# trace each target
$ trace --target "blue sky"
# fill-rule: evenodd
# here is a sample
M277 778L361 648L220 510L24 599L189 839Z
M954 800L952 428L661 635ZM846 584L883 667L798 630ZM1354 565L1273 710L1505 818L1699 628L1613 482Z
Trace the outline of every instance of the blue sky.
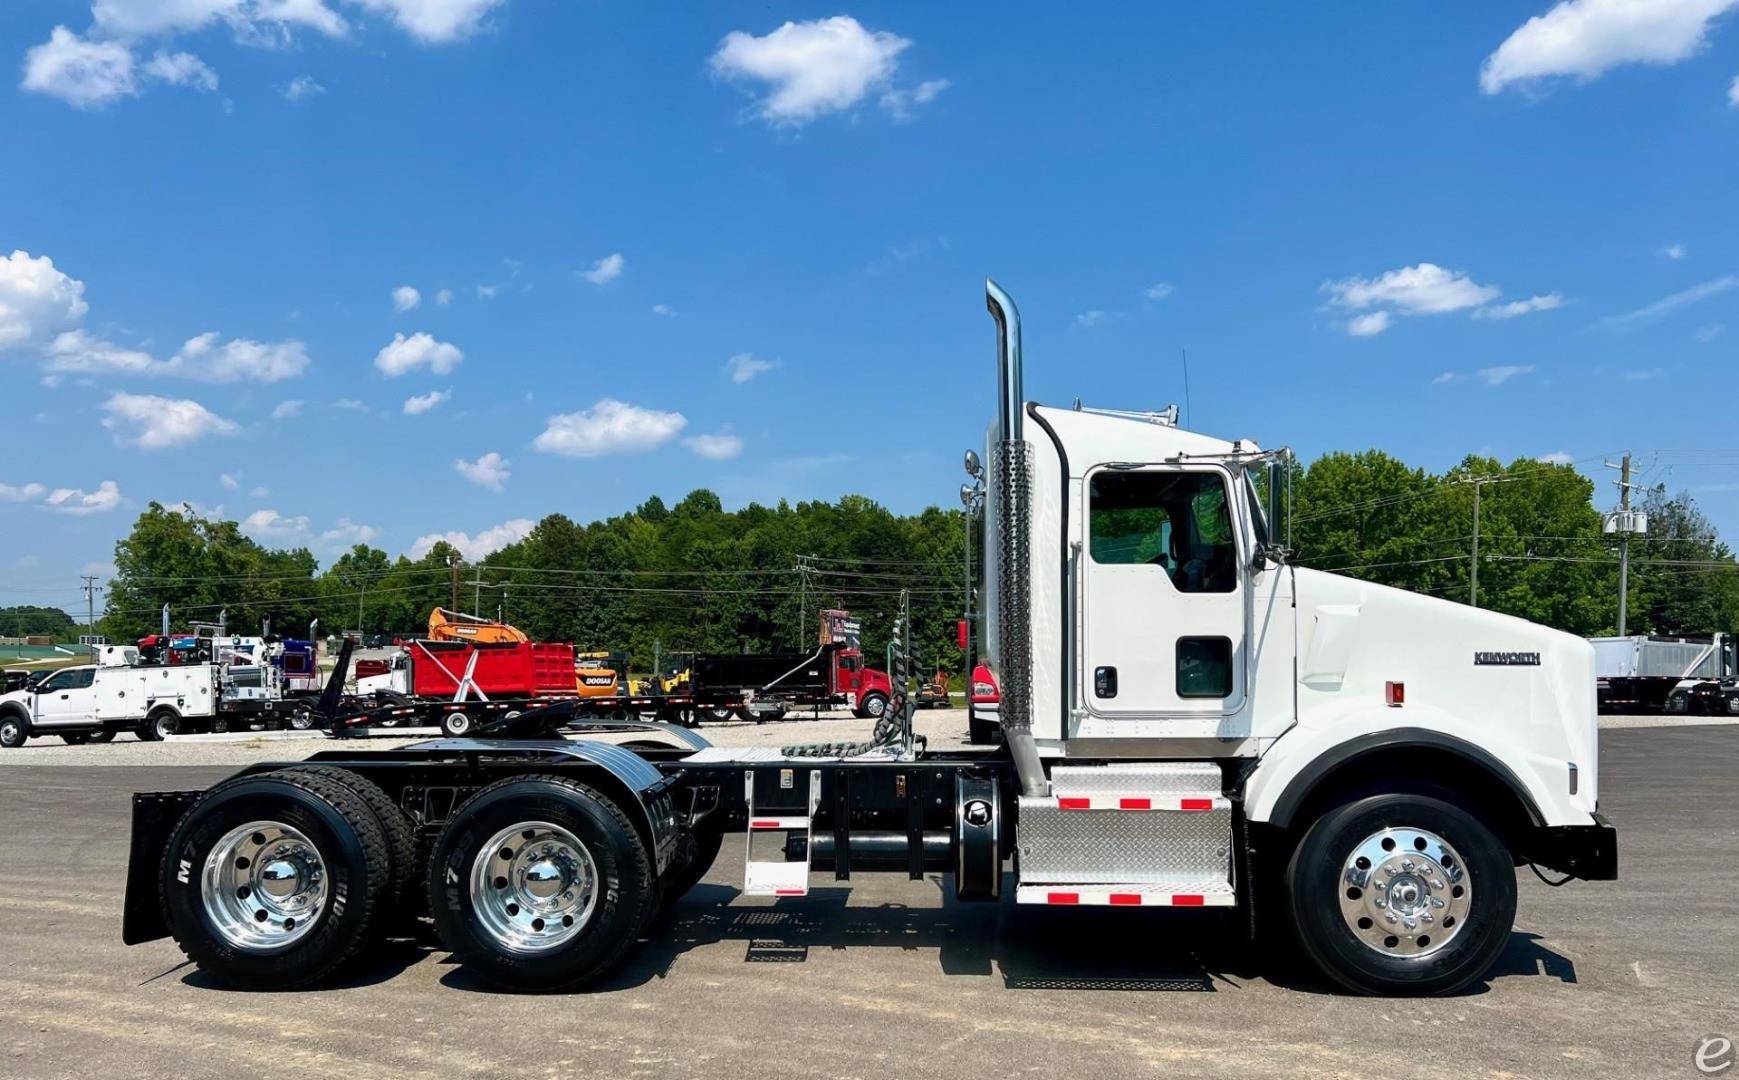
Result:
M452 531L476 554L551 511L586 520L706 485L731 504L864 493L902 512L954 502L960 449L976 442L993 406L992 332L980 291L987 272L1014 291L1026 319L1029 394L1041 401L1153 408L1183 398L1180 350L1189 351L1191 427L1316 453L1377 446L1434 469L1472 452L1574 459L1605 485L1598 458L1633 448L1653 479L1693 490L1726 533L1739 534L1739 435L1732 431L1738 333L1739 0L1239 8L928 5L650 5L542 0L40 0L0 8L0 55L11 59L0 119L0 273L0 378L11 434L0 481L0 602L74 603L80 571L102 571L136 513L152 500L219 508L269 544L308 544L325 560L359 538L398 554Z

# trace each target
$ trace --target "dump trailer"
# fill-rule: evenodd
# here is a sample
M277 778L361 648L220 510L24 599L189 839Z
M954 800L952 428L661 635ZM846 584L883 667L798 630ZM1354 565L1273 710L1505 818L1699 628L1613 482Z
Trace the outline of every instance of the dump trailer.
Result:
M273 990L325 980L405 915L425 907L457 964L502 987L536 989L594 984L662 923L655 916L706 874L726 832L747 833L742 892L749 901L805 896L819 870L840 881L867 872L942 876L954 899L1051 907L1051 920L1086 920L1085 907L1233 908L1258 943L1289 935L1334 982L1360 994L1446 994L1483 977L1511 939L1520 865L1596 881L1616 877L1616 834L1600 813L1592 647L1585 641L1523 620L1299 566L1279 543L1273 494L1283 488L1284 454L1180 429L1174 414L1042 407L1023 398L1019 319L1005 291L986 284L998 336L998 403L986 446L984 661L998 683L1001 744L931 751L911 731L905 650L897 651L889 713L864 743L732 749L672 726L667 749L630 748L589 739L439 739L375 754L331 750L303 762L259 763L206 790L137 794L122 936L129 944L171 935L213 982Z
M526 710L577 697L574 650L570 644L522 641L422 640L410 642L384 660L359 660L354 694L340 699L336 713L310 709L297 714L297 727L321 726L336 736L365 735L376 727L435 725L451 736L472 734L482 725L516 718Z
M1719 633L1699 636L1645 635L1589 638L1595 650L1598 710L1606 714L1696 713L1721 715L1739 711L1739 688L1734 675L1739 672L1734 640L1728 635Z

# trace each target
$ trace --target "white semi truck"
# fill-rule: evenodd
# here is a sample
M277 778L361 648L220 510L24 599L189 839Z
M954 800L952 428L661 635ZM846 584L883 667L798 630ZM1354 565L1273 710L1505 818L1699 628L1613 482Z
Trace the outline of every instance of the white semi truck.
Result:
M747 833L743 889L749 896L802 897L816 871L949 875L955 898L1060 907L1241 907L1253 935L1291 935L1336 983L1362 994L1446 994L1482 977L1509 940L1523 864L1595 881L1616 877L1615 832L1600 815L1592 649L1585 641L1525 621L1296 566L1279 544L1258 492L1278 490L1279 454L1179 429L1172 415L1047 408L1023 399L1020 324L1011 298L987 282L987 301L999 331L997 413L988 442L985 660L997 684L1003 745L929 751L912 735L905 701L865 744L729 749L673 728L674 747L629 749L588 739L441 739L382 753L325 752L301 763L259 764L208 790L138 794L123 935L129 944L169 934L211 976L244 987L288 987L327 978L405 908L425 905L455 959L489 980L518 989L582 985L604 974L710 866L726 831Z

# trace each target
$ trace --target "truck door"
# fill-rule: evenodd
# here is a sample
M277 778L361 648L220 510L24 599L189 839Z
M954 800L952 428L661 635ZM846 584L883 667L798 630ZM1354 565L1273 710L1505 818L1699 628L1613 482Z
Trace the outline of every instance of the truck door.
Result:
M86 723L92 715L92 688L95 672L95 667L67 668L50 676L40 684L36 696L36 722L46 727Z
M1206 466L1099 467L1086 476L1086 533L1078 571L1082 584L1082 699L1091 714L1107 718L1209 718L1237 711L1245 699L1246 600L1230 475L1222 468Z

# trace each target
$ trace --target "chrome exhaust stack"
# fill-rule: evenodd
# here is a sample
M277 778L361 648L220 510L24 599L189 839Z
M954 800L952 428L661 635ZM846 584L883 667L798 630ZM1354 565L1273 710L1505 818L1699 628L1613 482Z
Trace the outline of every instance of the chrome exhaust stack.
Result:
M999 338L997 440L992 470L999 548L997 649L1001 725L1025 796L1045 797L1050 789L1033 737L1030 524L1031 461L1023 433L1022 355L1019 316L1013 300L995 281L986 279L987 308L997 324Z

